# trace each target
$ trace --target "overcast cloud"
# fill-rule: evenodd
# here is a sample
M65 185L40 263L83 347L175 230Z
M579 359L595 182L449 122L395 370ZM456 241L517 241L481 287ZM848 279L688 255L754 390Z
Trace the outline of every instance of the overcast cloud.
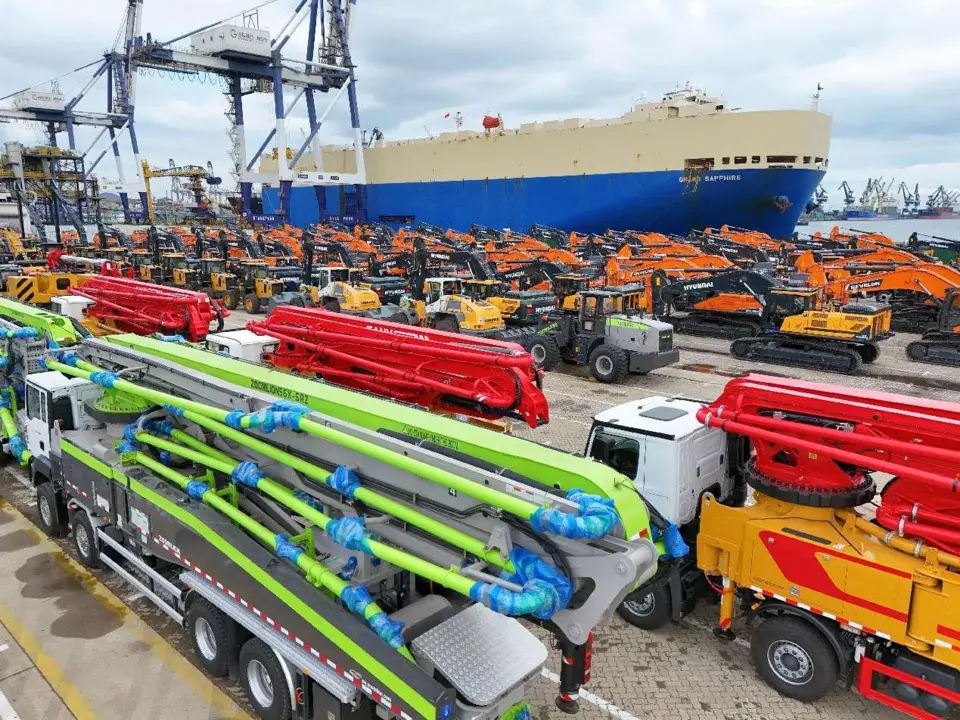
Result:
M806 108L819 81L824 87L820 108L834 116L831 169L824 184L835 206L841 201L837 186L845 179L857 189L871 176L893 177L929 191L941 184L960 189L960 43L955 42L960 6L945 0L906 3L889 0L593 0L515 0L495 4L455 0L357 0L351 46L357 66L361 116L365 128L379 127L390 139L454 129L444 113L462 111L469 127L478 127L483 113L501 113L508 127L534 119L618 115L642 95L652 100L684 80L725 97L728 106L749 109ZM37 83L96 59L115 40L126 0L0 0L0 96ZM139 80L137 122L142 155L154 164L213 162L222 175L227 173L226 103L218 86L144 75ZM167 39L226 16L249 3L232 0L145 0L143 31ZM253 153L272 124L269 97L252 97L247 105L248 153ZM261 11L261 27L277 32L296 2L280 0ZM330 117L324 142L348 140L346 103ZM2 124L0 139L42 140L36 127ZM65 77L61 86L67 95L83 86L87 73ZM305 112L299 108L290 143L301 140ZM103 93L93 91L83 109L102 109ZM106 161L97 170L115 177L114 164ZM86 130L77 143L83 149L94 138ZM132 160L126 144L127 172L132 173Z

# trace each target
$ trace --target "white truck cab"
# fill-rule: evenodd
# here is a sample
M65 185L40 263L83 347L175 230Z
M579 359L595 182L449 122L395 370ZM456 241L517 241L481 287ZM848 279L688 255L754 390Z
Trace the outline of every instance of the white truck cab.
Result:
M30 374L25 385L25 407L19 411L20 427L24 429L24 440L30 452L37 458L49 458L51 451L59 453L59 448L51 448L51 442L59 442L59 433L64 431L90 429L99 426L98 421L88 415L83 403L96 399L102 392L98 386L87 380L65 376L58 372L50 371Z
M51 299L51 306L54 313L80 321L84 320L83 310L94 303L88 298L78 296L66 295L65 296L55 297Z
M637 490L667 520L681 527L695 520L703 493L709 491L723 501L732 491L733 481L728 471L727 436L722 430L706 427L697 420L696 414L702 404L692 400L655 396L625 403L597 414L590 432L585 454L617 470L632 479Z
M653 526L676 525L690 550L684 556L662 557L657 575L645 585L629 594L617 611L629 623L647 630L655 629L692 611L697 597L709 591L695 561L697 521L701 497L707 491L726 504L743 504L747 487L739 469L748 449L721 430L705 427L695 417L703 403L693 400L655 396L621 404L596 415L586 445L585 455L607 465L629 477L648 505Z
M225 353L232 357L251 362L259 363L264 354L275 350L279 343L276 339L259 335L246 329L240 329L211 334L206 337L206 348L211 351Z

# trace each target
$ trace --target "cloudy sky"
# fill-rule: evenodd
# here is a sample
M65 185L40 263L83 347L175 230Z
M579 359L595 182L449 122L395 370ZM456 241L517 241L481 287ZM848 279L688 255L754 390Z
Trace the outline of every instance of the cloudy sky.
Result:
M460 110L474 128L484 113L501 113L509 126L536 119L617 115L642 96L652 99L686 81L723 96L729 106L750 109L806 108L819 81L824 87L820 108L834 116L830 172L824 184L836 206L842 179L859 188L871 176L895 177L928 191L941 184L960 189L960 43L955 42L960 10L949 0L924 0L915 4L883 0L514 0L509 3L482 3L463 0L357 0L350 43L358 69L361 116L365 128L379 127L390 139L454 129L443 114ZM4 21L0 29L0 96L46 80L93 60L114 43L126 0L0 0ZM141 75L138 88L137 121L142 154L154 164L212 162L224 176L227 172L226 103L218 86ZM257 0L145 0L143 29L164 40L254 4ZM247 101L248 154L254 151L271 125L270 100L264 96ZM261 28L278 31L296 0L278 0L260 11ZM331 115L325 142L347 139L346 105ZM0 123L0 139L41 140L36 128ZM86 72L62 79L62 90L69 95L86 83ZM103 95L94 91L84 109L101 109ZM115 177L112 161L97 168ZM83 149L93 138L85 134L77 143ZM304 138L295 126L290 142Z

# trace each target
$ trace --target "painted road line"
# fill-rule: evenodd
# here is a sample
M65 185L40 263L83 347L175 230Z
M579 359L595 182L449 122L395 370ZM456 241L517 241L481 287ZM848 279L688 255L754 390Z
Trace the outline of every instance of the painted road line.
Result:
M579 697L593 704L606 713L621 720L638 720L640 719L628 712L582 688L579 691ZM555 684L559 684L561 678L557 674L544 667L541 672L542 677L546 678Z
M0 690L0 720L20 720L20 717L7 698Z
M82 580L85 591L94 597L105 608L122 617L125 630L145 645L161 664L175 675L222 720L250 720L248 716L224 692L132 611L104 585L70 556L62 553L59 546L41 534L24 515L11 505L5 503L0 510L15 517L31 529L27 531L36 541L38 546L45 552L61 556L74 575ZM71 680L66 670L44 649L39 641L17 617L19 607L15 609L0 603L0 620L53 690L78 720L99 720L99 714L95 712L89 700Z

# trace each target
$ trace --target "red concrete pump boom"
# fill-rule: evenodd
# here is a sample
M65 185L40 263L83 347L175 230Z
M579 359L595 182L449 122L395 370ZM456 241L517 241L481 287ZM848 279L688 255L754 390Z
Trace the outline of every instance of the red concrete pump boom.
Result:
M960 406L949 403L775 377L751 374L728 383L719 399L698 412L700 422L751 439L754 453L745 467L748 482L759 491L776 498L805 505L824 507L852 507L870 501L875 497L874 471L893 476L882 492L883 499L875 515L878 522L891 531L954 552L960 551L960 451L955 449L960 430Z
M181 335L190 342L202 342L210 330L210 323L217 322L217 332L223 329L223 319L230 314L217 300L210 298L204 293L140 282L130 279L97 275L74 290L75 294L95 302L84 311L87 316L96 319L105 326L121 332L129 332L144 335L156 333L167 335Z
M513 417L522 419L534 428L549 421L548 403L540 387L542 375L531 355L518 345L501 341L329 312L318 308L279 306L265 320L247 323L248 330L281 340L276 352L264 354L265 362L359 390L443 411L490 419Z

